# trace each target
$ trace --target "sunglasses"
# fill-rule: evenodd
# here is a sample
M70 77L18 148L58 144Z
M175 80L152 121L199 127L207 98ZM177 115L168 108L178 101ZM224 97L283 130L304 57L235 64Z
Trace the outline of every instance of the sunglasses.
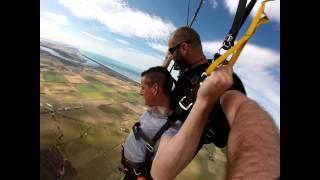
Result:
M168 49L168 51L171 53L169 54L173 54L174 53L176 49L180 47L182 43L191 43L191 41L189 40L185 41L183 41L177 45L173 47Z

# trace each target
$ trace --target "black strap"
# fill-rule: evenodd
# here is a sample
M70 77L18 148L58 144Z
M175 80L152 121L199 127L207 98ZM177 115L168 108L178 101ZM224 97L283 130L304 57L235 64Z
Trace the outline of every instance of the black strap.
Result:
M155 143L159 140L162 135L173 123L170 119L169 121L169 117L168 120L166 122L159 130L152 139L153 142Z
M228 34L225 38L222 48L226 50L230 49L234 44L234 42L241 27L244 23L251 11L255 4L257 0L251 0L247 7L246 5L247 1L248 0L239 0L238 8L237 9L231 29L230 29Z
M151 138L148 137L143 131L140 127L141 123L140 125L140 122L136 122L132 128L133 132L134 135L136 140L138 140L140 137L150 145L153 146L154 144L154 143Z
M241 23L240 27L240 29L249 15L254 6L257 1L258 0L251 0L249 4L247 5L244 16Z
M229 34L233 36L233 38L237 38L236 37L243 21L243 18L245 13L247 0L239 0L238 6L237 9L232 26L230 30L229 29Z
M121 159L121 163L124 167L125 168L120 167L119 170L124 173L126 178L124 179L135 179L139 176L143 176L148 178L149 176L150 178L150 169L148 165L149 165L144 162L140 163L133 162L125 158L124 153L124 148L122 145Z

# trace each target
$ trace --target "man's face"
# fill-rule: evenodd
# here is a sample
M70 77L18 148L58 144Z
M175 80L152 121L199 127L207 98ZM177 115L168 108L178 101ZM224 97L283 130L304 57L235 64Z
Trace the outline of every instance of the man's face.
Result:
M155 91L153 86L149 87L148 83L147 85L147 80L145 76L144 75L141 79L140 94L141 95L143 96L145 101L145 105L150 106L152 106L154 101L155 95Z
M173 59L178 65L179 66L182 68L187 67L186 61L182 54L181 54L180 50L182 42L178 42L178 43L171 39L170 41L169 39L169 49L173 50L169 53L171 54Z

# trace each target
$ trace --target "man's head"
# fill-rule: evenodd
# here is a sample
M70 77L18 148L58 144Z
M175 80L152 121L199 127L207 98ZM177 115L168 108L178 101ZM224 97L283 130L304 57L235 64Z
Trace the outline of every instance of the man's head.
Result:
M144 97L146 105L151 106L160 105L162 100L165 100L162 98L170 98L172 86L173 86L173 81L174 81L171 75L168 70L164 67L160 66L155 66L157 67L152 67L145 71L141 73L141 87L140 94Z
M172 33L170 37L169 42L168 44L169 48L168 50L177 64L181 67L187 67L191 65L200 58L204 56L203 54L200 36L199 35L196 31L189 27L184 26L179 28Z

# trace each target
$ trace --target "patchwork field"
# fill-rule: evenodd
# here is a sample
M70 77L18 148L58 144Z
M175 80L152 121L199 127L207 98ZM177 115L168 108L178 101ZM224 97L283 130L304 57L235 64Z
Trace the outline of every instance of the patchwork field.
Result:
M50 176L56 175L60 173L63 179L90 180L120 179L121 175L117 169L120 161L121 144L125 139L130 131L132 126L139 118L146 109L143 98L139 95L139 86L102 72L88 66L74 66L46 53L40 52L40 152L41 160L40 164L41 176L45 179ZM225 149L220 149L212 145L206 145L199 153L193 161L176 179L180 180L207 179L214 179L216 180L225 179L227 161L225 154Z

